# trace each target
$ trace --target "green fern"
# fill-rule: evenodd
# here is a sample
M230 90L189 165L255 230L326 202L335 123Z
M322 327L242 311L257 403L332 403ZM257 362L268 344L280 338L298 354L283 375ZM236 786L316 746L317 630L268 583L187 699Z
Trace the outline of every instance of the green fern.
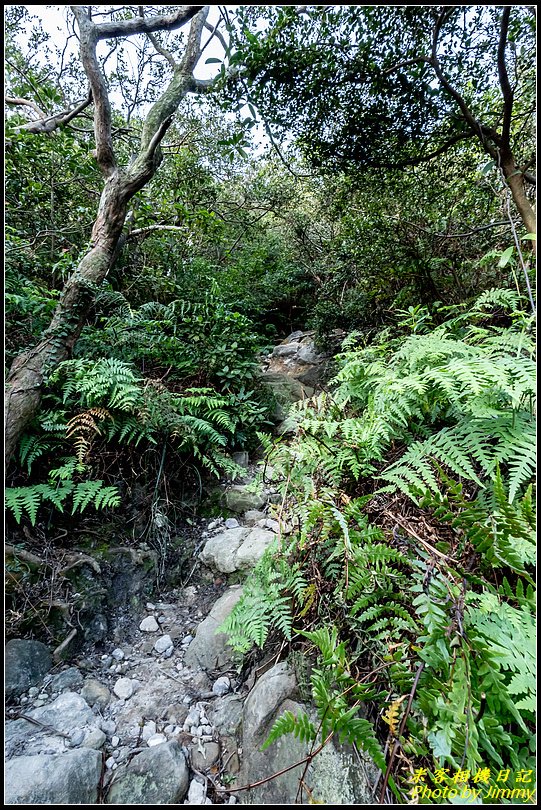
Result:
M35 525L39 508L45 501L49 501L60 511L64 511L65 500L70 494L73 498L72 515L76 510L83 511L90 503L97 509L119 506L120 502L120 497L116 487L105 487L102 481L89 481L74 485L73 480L53 485L49 484L39 484L25 487L9 488L5 489L5 500L6 508L10 510L18 524L24 515L27 515L32 525Z
M261 747L262 752L280 737L286 734L291 733L303 742L309 743L316 738L316 729L306 713L302 712L295 716L295 715L287 709L275 722L267 738Z

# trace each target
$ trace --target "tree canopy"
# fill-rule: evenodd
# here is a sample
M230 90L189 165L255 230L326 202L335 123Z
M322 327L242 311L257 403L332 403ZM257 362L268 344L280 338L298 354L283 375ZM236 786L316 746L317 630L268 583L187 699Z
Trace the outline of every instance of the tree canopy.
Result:
M245 91L269 119L296 136L312 164L325 170L355 172L370 168L398 169L432 160L466 139L471 139L503 169L526 227L533 232L536 220L523 185L536 183L531 171L533 148L535 19L529 7L403 6L309 6L301 7L243 8L237 41ZM263 33L257 33L253 23L265 19ZM239 91L237 82L231 84L233 94Z

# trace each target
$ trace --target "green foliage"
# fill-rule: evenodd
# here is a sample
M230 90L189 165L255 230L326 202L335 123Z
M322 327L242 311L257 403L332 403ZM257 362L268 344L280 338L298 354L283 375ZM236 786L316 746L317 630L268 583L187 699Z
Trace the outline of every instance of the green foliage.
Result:
M536 24L524 9L516 9L511 17L512 34L503 23L501 10L476 9L465 19L455 7L437 15L428 7L350 6L310 8L301 14L286 6L273 8L243 7L237 14L234 44L244 67L242 84L232 75L226 87L234 102L250 101L281 131L292 132L312 164L327 171L355 173L370 167L411 167L438 156L461 140L477 136L467 125L472 114L481 126L504 114L504 96L493 89L498 85L498 41L501 27L508 71L515 70L517 89L507 110L514 148L525 149L528 136L519 125L522 115L532 116L533 39ZM493 136L483 129L483 146Z
M63 513L65 501L69 495L72 499L72 514L84 511L90 504L97 510L120 506L120 496L117 488L113 486L105 486L102 480L87 481L76 484L70 480L62 483L38 484L32 486L7 488L5 492L5 507L10 510L19 524L23 515L27 515L32 525L36 524L38 508L46 501L50 503Z
M303 742L310 743L316 736L316 729L306 713L301 713L295 715L287 709L275 722L267 738L261 747L261 751L267 748L280 737L286 734L291 733Z
M90 503L97 509L118 505L119 498L116 486L105 486L103 480L92 480L92 454L99 441L115 446L162 445L168 442L180 453L193 458L213 475L220 476L225 472L233 477L238 474L238 468L228 455L251 412L252 402L243 402L234 394L217 394L213 388L188 388L181 394L172 393L161 384L145 380L126 362L113 358L100 358L96 360L76 359L61 363L50 377L50 388L44 400L44 408L36 419L34 431L23 435L20 447L20 458L31 475L36 460L46 457L52 466L48 474L49 482L7 490L6 505L18 522L25 511L35 524L38 507L47 499L63 512L62 504L69 493L73 498L73 513L84 510ZM82 475L89 479L79 481Z
M285 557L278 557L275 550L271 546L265 553L253 572L243 591L243 595L234 609L221 626L221 631L229 634L229 643L237 652L246 653L254 644L260 647L264 645L271 630L276 629L289 640L292 636L293 619L296 609L300 609L309 597L308 585L299 563L290 565Z
M99 327L87 328L79 342L77 351L84 354L102 350L113 343L118 358L128 362L142 363L158 368L168 368L174 379L195 379L215 384L226 390L237 390L242 386L252 385L256 368L255 356L260 344L249 319L237 312L231 310L221 299L215 284L213 290L206 293L203 301L174 300L167 304L149 301L133 311L122 294L103 291L101 301L119 312L102 318Z
M296 406L297 432L290 441L264 444L288 508L282 518L300 527L287 548L270 553L246 584L249 600L239 602L223 629L233 633L236 647L245 651L284 625L284 635L296 649L309 642L317 648L319 663L311 672L312 695L320 721L321 743L331 734L365 748L384 772L387 767L378 738L382 726L359 716L361 705L372 703L407 756L429 768L533 768L530 740L534 719L534 615L535 517L533 504L534 368L529 319L521 314L515 294L491 289L470 307L429 332L395 339L387 332L365 349L355 347L355 336L347 342L333 391ZM288 732L312 743L310 717L286 715L278 719L267 744ZM301 599L292 599L285 584L289 570L303 577L307 587ZM405 723L389 722L390 706L400 706L411 692ZM388 484L374 493L373 471L383 469L379 476ZM497 325L502 310L512 324ZM389 451L396 460L384 468Z

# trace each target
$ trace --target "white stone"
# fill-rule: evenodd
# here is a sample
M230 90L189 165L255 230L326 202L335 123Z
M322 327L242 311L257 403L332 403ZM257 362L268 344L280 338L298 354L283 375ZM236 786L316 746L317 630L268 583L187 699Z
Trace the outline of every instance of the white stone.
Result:
M131 680L127 678L121 678L116 681L113 690L114 694L119 698L125 700L129 699L133 694L133 685Z
M194 778L190 784L187 797L185 803L192 805L204 804L206 799L206 786Z
M102 729L105 733L109 735L113 734L116 730L116 724L113 720L107 719L103 719L100 724Z
M184 728L187 730L194 726L199 725L200 717L200 710L197 706L193 706L189 711L184 723Z
M140 624L139 629L144 632L156 632L160 629L157 621L154 616L148 616L143 619Z
M145 743L149 739L156 734L156 724L154 720L150 720L145 723L142 732L142 738Z
M229 518L225 520L225 525L226 529L230 529L237 528L240 526L239 521L235 518Z
M158 745L162 743L167 742L167 739L165 735L161 733L157 733L150 737L147 741L148 747L152 747Z
M122 649L118 648L117 648L113 650L111 654L114 659L118 661L122 661L124 659L125 655Z
M111 745L114 747L118 746L120 742L120 738L117 736L113 736L111 740Z
M173 641L169 635L164 635L157 639L154 645L154 650L159 653L165 653L166 650L173 647Z

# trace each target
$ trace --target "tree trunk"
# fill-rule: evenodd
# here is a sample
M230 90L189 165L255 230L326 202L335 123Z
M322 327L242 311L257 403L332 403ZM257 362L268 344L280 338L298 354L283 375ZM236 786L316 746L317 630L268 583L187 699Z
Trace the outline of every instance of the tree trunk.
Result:
M512 157L502 161L502 166L507 183L509 187L515 204L528 233L536 234L536 216L535 211L525 192L524 182L522 174L518 169Z
M66 284L50 325L36 346L16 357L8 374L5 401L5 458L6 468L16 448L19 438L25 427L38 410L45 378L59 363L68 358L84 324L88 306L95 293L96 286L102 282L107 273L124 225L129 197L126 183L117 171L107 182L102 193L98 214L93 227L90 250L84 255L75 271Z

